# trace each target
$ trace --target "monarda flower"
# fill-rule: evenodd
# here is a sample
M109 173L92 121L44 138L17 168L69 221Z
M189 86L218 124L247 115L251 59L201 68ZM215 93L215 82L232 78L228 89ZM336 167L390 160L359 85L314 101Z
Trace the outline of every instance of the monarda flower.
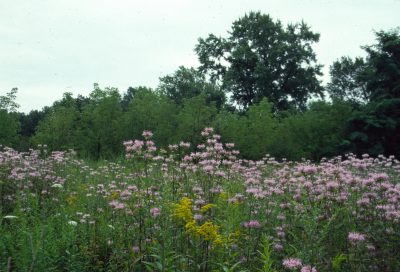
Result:
M255 220L250 220L252 221L246 222L243 223L243 227L248 228L254 228L256 229L261 228L261 223L260 225L259 221Z
M363 234L355 232L350 232L348 235L348 240L349 240L351 244L355 245L364 241L365 240L365 236Z
M160 214L161 213L159 208L155 207L153 208L152 209L151 207L150 212L153 218L155 218L159 216Z
M288 269L290 270L294 270L300 268L302 265L302 263L300 259L296 258L291 258L283 260L283 266Z

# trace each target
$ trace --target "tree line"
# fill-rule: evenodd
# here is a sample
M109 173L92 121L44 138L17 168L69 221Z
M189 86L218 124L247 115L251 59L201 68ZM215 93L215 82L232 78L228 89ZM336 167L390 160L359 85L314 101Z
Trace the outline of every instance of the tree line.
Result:
M296 160L303 158L315 160L350 152L360 155L366 153L373 155L400 155L400 71L400 37L398 29L375 32L376 44L361 46L368 55L364 58L343 56L330 66L330 81L324 86L320 80L322 66L318 62L312 46L319 41L319 36L304 22L285 25L280 21L259 12L252 12L234 21L227 37L219 37L213 34L198 40L195 50L200 62L199 68L180 67L172 74L160 78L158 88L152 89L144 86L132 87L122 94L115 87L102 88L96 83L90 95L73 97L71 93L66 93L51 106L25 114L17 111L18 106L15 102L17 90L13 90L0 98L0 144L23 150L45 143L50 150L75 149L80 156L96 159L115 157L123 153L122 140L140 138L143 130L154 131L154 140L162 146L181 141L200 142L200 132L204 127L213 126L225 141L234 142L244 158L257 159L268 153L275 157Z

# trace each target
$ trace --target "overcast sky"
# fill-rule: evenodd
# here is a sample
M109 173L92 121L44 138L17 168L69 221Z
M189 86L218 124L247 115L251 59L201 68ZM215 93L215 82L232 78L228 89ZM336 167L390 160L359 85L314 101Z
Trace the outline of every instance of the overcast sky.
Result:
M99 83L101 87L117 87L122 93L130 86L157 86L159 77L172 73L181 65L190 66L198 66L198 61L193 49L199 37L205 37L210 33L226 36L232 22L250 11L259 11L269 14L275 19L279 19L284 23L304 21L311 26L312 30L321 34L320 41L315 48L319 62L325 66L324 71L326 75L331 63L342 56L365 56L359 46L374 43L373 30L386 30L400 26L400 0L223 0L173 0L111 1L91 0L0 0L0 96L15 87L19 88L17 101L21 106L20 110L26 112L33 109L39 109L61 98L64 92L87 95L92 89L95 82Z

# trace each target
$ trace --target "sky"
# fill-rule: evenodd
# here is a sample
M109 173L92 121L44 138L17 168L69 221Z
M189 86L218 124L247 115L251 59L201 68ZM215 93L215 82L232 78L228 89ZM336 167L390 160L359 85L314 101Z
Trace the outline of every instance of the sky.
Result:
M100 87L117 87L121 92L125 92L129 86L140 86L157 87L160 77L173 73L181 65L195 67L199 65L194 49L198 39L212 33L219 36L227 36L233 22L251 11L259 11L281 21L285 24L305 21L313 31L321 34L320 40L314 47L319 63L324 65L324 83L328 80L329 65L342 56L366 56L360 46L375 44L374 30L387 30L400 26L400 0L223 0L140 0L109 0L0 0L0 95L4 95L14 87L18 88L17 102L21 105L19 111L26 112L48 105L61 98L64 92L87 95L91 92L94 83L99 83Z

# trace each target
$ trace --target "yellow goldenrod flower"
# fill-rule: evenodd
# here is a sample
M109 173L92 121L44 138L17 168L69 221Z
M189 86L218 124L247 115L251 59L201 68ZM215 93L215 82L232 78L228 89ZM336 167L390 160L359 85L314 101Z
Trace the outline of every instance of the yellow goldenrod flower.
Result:
M210 221L207 221L202 225L197 228L197 235L201 236L205 241L210 241L214 243L217 242L217 243L222 242L222 238L218 231L220 227L219 226L214 224Z
M173 215L175 218L183 220L186 223L192 220L193 220L192 207L192 200L186 197L185 197L180 200L179 204L175 204L174 206Z
M200 211L204 213L211 209L213 207L217 205L214 204L208 204L206 205L202 207L201 207Z
M185 225L185 227L186 231L191 232L196 232L197 225L195 220L192 220L188 222Z

